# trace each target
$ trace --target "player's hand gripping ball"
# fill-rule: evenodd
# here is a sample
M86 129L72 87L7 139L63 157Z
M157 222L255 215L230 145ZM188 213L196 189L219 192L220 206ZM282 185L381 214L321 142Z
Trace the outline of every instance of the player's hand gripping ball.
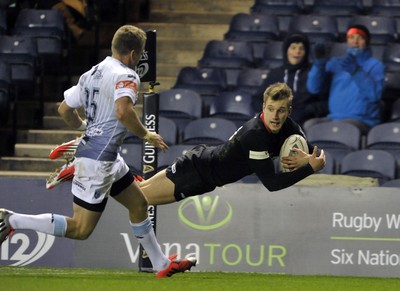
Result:
M281 148L280 153L280 162L282 157L291 156L293 156L297 154L296 152L291 150L293 148L297 148L302 150L307 153L309 153L309 150L307 142L303 136L296 134L289 136L285 141ZM280 167L283 172L289 172L290 170L286 168L284 168L282 162L281 162L280 163Z

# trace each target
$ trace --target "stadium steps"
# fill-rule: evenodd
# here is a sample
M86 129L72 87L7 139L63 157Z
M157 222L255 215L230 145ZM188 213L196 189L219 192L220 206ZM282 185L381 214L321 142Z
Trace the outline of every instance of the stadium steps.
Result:
M157 30L157 80L161 85L156 87L156 91L168 90L175 84L176 78L181 68L187 66L197 66L198 61L202 56L204 49L208 41L222 39L224 34L228 29L231 18L234 14L241 12L248 13L250 8L254 1L246 0L234 0L230 1L212 0L197 1L191 0L176 0L172 1L158 0L152 0L150 14L148 22L134 22L128 14L127 21L144 29L145 30ZM79 131L70 130L61 119L57 113L57 109L67 82L66 76L46 75L45 93L46 99L42 130L34 129L19 130L13 156L0 157L0 177L35 177L46 178L50 172L63 164L63 160L52 161L47 157L51 150L56 145L74 138L80 135ZM78 43L73 45L69 52L71 80L73 84L77 82L80 75L86 70L110 53L110 42L115 31L121 23L101 23L99 27L98 51L95 45L95 31L88 31ZM148 83L142 83L141 92L148 92ZM137 105L138 113L142 112L141 99Z

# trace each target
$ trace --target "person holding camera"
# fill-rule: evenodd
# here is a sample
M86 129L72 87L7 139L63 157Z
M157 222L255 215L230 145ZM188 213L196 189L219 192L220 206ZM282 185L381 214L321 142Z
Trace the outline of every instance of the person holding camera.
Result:
M384 82L384 64L372 56L370 45L370 32L364 25L353 25L348 28L346 35L348 48L346 54L342 56L327 58L327 47L323 44L316 44L314 48L314 55L315 59L307 79L307 88L310 93L317 94L327 88L329 91L329 114L324 118L317 118L311 119L305 122L303 128L306 130L316 123L334 120L339 120L352 123L360 128L362 134L366 134L370 128L380 123L380 100Z

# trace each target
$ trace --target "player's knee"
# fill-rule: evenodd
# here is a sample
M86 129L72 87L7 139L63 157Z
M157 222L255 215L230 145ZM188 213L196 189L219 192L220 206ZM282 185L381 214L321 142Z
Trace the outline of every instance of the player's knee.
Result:
M135 211L136 211L140 213L147 212L148 208L148 204L149 206L147 199L140 199L135 205Z

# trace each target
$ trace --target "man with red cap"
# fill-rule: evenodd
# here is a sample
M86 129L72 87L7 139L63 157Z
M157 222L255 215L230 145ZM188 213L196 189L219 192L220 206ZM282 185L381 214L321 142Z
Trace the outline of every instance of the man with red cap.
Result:
M324 90L328 85L329 91L329 115L325 118L311 119L304 124L305 129L316 123L333 120L339 120L352 123L359 127L362 133L366 134L370 128L376 125L380 122L380 99L384 81L384 67L383 63L373 57L369 44L370 42L370 34L367 28L362 25L353 25L348 28L346 36L348 48L345 55L337 57L332 57L327 60L324 47L317 44L315 47L315 59L312 67L308 75L307 84L307 88L310 93L317 94Z

